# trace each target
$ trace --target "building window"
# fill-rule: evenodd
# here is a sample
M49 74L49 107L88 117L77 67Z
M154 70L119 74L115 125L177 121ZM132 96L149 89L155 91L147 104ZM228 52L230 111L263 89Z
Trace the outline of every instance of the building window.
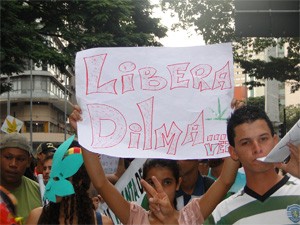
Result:
M28 78L24 78L22 81L21 85L21 89L22 93L27 93L28 90L30 90L30 80Z
M32 124L32 132L44 132L44 122L38 121L33 121ZM29 132L30 132L30 121L25 121L24 123L26 127L26 131Z

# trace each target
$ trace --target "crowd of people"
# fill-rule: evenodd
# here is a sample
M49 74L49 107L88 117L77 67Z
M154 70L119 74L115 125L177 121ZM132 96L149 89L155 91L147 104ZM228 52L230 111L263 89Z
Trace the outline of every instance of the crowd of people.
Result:
M194 160L147 159L143 165L143 169L141 183L146 193L149 205L145 208L134 202L127 201L116 188L115 184L126 170L125 159L120 159L115 174L105 174L98 154L85 149L76 141L67 141L56 147L51 143L41 143L34 154L27 139L20 133L6 134L0 141L1 178L1 211L8 210L6 216L14 220L5 220L1 214L1 224L113 224L112 219L98 211L100 201L104 201L110 209L118 218L122 224L261 224L293 224L300 223L300 147L289 143L290 156L288 162L276 163L265 163L256 159L266 156L279 141L269 117L264 111L252 106L241 105L237 102L232 103L236 108L227 122L227 133L230 157L218 159ZM78 106L74 106L74 110L69 118L70 123L76 131L77 122L81 120L81 110ZM26 176L28 169L32 167L32 160L36 161L31 176ZM201 171L199 167L206 168L206 172ZM284 172L279 174L278 169Z

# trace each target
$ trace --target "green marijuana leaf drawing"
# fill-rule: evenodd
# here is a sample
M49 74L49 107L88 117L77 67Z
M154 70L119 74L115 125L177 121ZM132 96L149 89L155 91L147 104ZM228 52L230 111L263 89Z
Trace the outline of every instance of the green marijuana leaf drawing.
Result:
M223 118L224 113L227 111L228 107L226 107L222 112L220 100L218 97L218 108L217 112L211 108L210 109L215 116L214 118L207 118L207 120L225 120L228 118Z

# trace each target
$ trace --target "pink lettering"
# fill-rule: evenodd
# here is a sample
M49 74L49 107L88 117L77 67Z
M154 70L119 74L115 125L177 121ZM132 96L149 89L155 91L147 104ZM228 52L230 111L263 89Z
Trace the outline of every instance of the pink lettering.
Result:
M166 87L167 83L167 81L165 78L158 76L153 76L155 75L157 71L155 68L151 67L140 68L139 72L141 79L141 89L146 90L153 91L157 91L162 89Z
M170 154L175 155L176 153L178 143L180 136L182 132L179 127L177 127L176 123L172 122L172 123L168 133L166 130L166 127L164 123L160 128L159 128L155 130L156 140L156 144L155 149L162 147L164 148L167 146L165 145L169 146L167 153L168 154Z
M89 57L85 57L84 59L86 70L86 78L87 82L86 87L86 95L88 95L94 93L106 93L117 94L115 88L116 79L114 79L101 85L100 84L101 75L103 67L107 54L100 54L102 55L98 55Z
M188 143L193 142L193 146L204 142L204 119L203 110L199 115L197 119L191 124L188 125L186 135L182 144L183 145Z
M136 123L129 125L129 129L131 130L130 135L130 139L128 148L134 148L138 149L139 147L140 135L140 131L141 133L142 129L140 125Z
M184 72L186 71L189 64L190 63L180 63L182 64L178 64L168 65L167 68L168 69L171 76L171 86L170 88L171 90L175 88L188 88L189 82L189 80L179 80L184 77Z
M153 127L152 129L153 123L153 111L154 97L152 97L150 98L137 104L141 114L143 122L144 128L144 145L143 149L152 149L152 133Z
M220 89L222 90L227 89L231 89L232 87L230 76L229 63L229 61L228 61L225 66L221 69L217 71L216 70L215 77L212 89L222 88Z
M191 69L191 73L193 78L193 88L198 89L201 91L205 90L209 90L210 88L209 84L205 82L204 78L208 76L211 72L212 68L210 65L204 64L200 64Z
M126 133L127 127L126 121L124 117L121 112L114 108L110 106L101 104L88 104L87 107L90 117L91 124L92 130L92 147L99 148L107 148L115 146L120 143L123 139ZM102 122L110 123L111 133L104 135L104 131L102 128Z

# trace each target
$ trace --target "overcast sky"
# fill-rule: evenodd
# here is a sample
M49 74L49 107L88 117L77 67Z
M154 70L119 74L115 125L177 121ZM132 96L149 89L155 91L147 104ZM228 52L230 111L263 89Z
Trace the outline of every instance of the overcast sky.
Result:
M160 39L160 42L166 47L181 47L194 46L205 45L205 44L201 36L196 35L193 29L189 30L172 31L170 29L167 33L167 37ZM158 17L162 18L161 23L166 26L170 28L171 28L172 23L177 22L179 18L172 18L169 13L162 13L160 9L161 8L157 8L154 14L154 17ZM159 0L151 0L149 1L153 4L158 4Z

